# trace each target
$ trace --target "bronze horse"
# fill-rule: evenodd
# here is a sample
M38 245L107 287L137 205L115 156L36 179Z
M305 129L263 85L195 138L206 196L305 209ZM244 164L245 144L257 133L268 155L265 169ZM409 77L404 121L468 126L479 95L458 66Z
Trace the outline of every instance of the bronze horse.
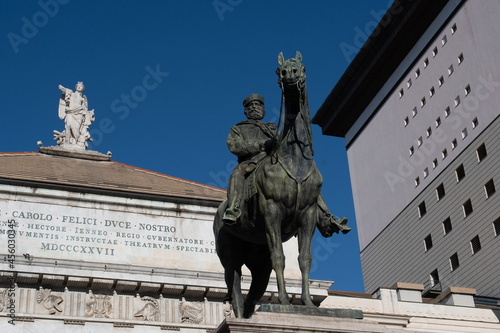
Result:
M277 70L283 98L284 108L280 131L276 139L275 147L261 163L255 167L255 185L257 194L250 200L253 211L253 219L243 218L239 225L226 225L221 221L227 202L221 204L216 215L214 224L217 252L225 271L225 278L228 289L228 298L232 300L233 309L235 316L248 318L253 314L255 305L265 293L272 268L276 272L278 287L278 299L281 304L290 304L286 289L284 276L285 260L282 243L297 235L299 251L298 261L302 276L302 287L301 302L307 306L314 306L309 290L309 273L312 261L311 250L312 238L319 220L318 200L322 183L322 177L313 160L312 132L306 85L305 67L302 63L302 56L298 51L295 57L285 61L281 52L278 57L279 66ZM252 282L245 302L241 293L241 268L244 263L248 267L252 275ZM349 230L339 229L345 233ZM325 232L330 236L332 232Z

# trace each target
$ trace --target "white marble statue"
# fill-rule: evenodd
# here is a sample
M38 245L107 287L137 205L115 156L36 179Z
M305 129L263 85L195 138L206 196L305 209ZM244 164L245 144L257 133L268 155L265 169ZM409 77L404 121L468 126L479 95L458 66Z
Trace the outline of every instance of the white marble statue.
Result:
M82 82L78 82L75 87L75 92L59 84L59 88L62 92L59 104L59 118L65 120L65 130L62 132L54 131L54 138L57 142L59 146L72 149L85 150L88 146L87 141L92 141L88 129L91 124L94 120L94 110L88 110L88 104L87 99L83 92L85 88Z

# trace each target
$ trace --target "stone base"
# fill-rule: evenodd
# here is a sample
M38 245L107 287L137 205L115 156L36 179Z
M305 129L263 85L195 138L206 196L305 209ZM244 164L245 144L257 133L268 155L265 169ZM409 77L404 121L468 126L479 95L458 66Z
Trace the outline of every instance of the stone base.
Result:
M338 332L347 332L351 333L360 332L403 333L415 332L410 330L402 330L388 327L366 319L359 319L319 315L309 314L293 314L290 312L280 312L282 313L258 311L250 319L226 318L218 327L214 333L252 333L267 332L294 333L299 332L303 333ZM346 310L344 309L317 309L320 310ZM352 314L358 314L358 310L353 310ZM333 311L336 312L342 315L344 311ZM307 308L303 306L296 307Z
M294 305L268 304L263 304L258 307L257 312L267 312L288 314L299 315L316 316L331 317L342 318L361 319L363 318L363 314L361 310L348 309L326 308L321 308L308 306Z
M96 151L86 150L82 150L65 148L58 146L52 146L48 147L39 147L39 152L42 153L53 155L68 157L84 159L102 161L109 161L111 158L111 153L105 154L100 153Z

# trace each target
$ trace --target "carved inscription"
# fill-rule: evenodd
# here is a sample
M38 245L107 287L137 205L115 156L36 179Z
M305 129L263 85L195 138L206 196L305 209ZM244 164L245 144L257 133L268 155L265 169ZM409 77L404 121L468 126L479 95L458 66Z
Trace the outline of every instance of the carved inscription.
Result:
M214 259L200 259L200 261L217 263L215 245L211 231L211 224L206 224L206 232L198 227L202 224L193 220L183 220L181 225L180 218L160 218L156 216L110 210L72 207L46 204L15 202L0 202L0 226L5 226L8 219L15 220L17 241L21 251L25 251L35 257L44 257L68 259L77 258L81 260L108 262L121 262L120 257L136 257L136 264L144 264L143 257L156 264L155 258L169 258L169 253L180 259L185 254L193 258L190 265L197 260L198 254L207 255ZM6 236L6 228L0 228L0 240ZM183 258L176 267L181 267L188 261ZM198 230L194 234L191 230Z

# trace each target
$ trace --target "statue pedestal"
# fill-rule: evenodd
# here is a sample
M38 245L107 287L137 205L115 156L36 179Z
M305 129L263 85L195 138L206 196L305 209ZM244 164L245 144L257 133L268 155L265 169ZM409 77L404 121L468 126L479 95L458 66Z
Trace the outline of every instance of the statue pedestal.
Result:
M111 154L103 154L96 151L76 149L71 149L65 148L58 146L51 146L49 147L39 147L39 152L42 153L52 155L68 157L84 159L102 161L109 161L111 158Z
M362 310L316 308L301 306L285 306L273 304L264 304L259 307L255 313L250 319L226 318L218 327L214 333L236 333L251 332L253 333L266 332L294 333L299 332L303 333L336 332L380 332L403 333L402 330L387 327L363 318Z

